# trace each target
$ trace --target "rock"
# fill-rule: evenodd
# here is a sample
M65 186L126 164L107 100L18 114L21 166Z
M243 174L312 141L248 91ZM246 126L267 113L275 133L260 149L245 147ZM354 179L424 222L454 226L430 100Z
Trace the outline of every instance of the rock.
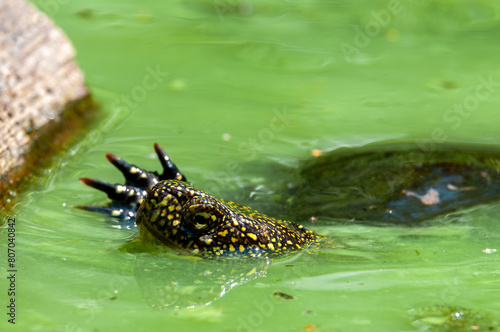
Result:
M27 2L19 0L1 0L0 5L0 207L6 207L12 204L12 198L19 187L33 170L48 163L49 158L57 152L74 134L78 129L83 127L93 113L88 111L96 108L84 83L84 76L74 60L75 50L62 31L54 26L49 18Z

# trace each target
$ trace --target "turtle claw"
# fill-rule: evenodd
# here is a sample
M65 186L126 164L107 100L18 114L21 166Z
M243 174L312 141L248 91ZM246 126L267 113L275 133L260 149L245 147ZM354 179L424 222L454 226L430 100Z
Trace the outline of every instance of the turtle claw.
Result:
M187 181L185 176L181 173L174 163L170 159L170 158L159 144L155 143L154 148L162 165L163 169L163 173L159 176L161 180L166 180L173 179L181 181Z
M112 184L102 181L96 179L86 178L80 178L79 180L83 183L91 187L106 193L109 199L119 202L127 206L134 206L140 203L147 192L140 188L135 187L128 185Z
M148 172L126 162L122 159L110 153L108 153L105 155L109 162L119 169L124 176L126 180L125 185L132 185L138 187L145 188L149 188L158 182L154 174Z

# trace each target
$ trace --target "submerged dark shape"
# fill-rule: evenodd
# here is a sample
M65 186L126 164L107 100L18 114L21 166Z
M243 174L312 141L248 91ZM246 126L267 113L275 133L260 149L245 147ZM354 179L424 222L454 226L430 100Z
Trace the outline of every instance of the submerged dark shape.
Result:
M300 249L319 240L318 236L300 225L267 216L252 209L229 201L219 200L187 183L186 178L177 168L159 145L155 144L155 149L164 169L163 173L149 172L130 164L109 153L105 157L124 174L126 181L124 185L112 184L89 178L82 178L81 182L106 193L112 201L109 206L79 206L79 208L107 214L122 219L135 219L139 230L139 237L148 242L160 245L165 245L181 252L195 255L212 256L243 255L254 257L277 254Z
M241 199L245 203L267 213L278 213L285 218L296 221L311 219L321 221L326 217L373 224L409 224L425 220L473 205L500 199L500 152L484 146L470 145L437 144L424 148L410 142L395 142L393 143L375 143L360 147L343 147L303 161L296 166L264 165L257 172L267 172L280 181L268 181L255 189L255 184L244 184L249 199Z
M299 169L299 181L288 206L287 215L295 218L315 216L326 216L359 220L376 220L405 223L423 220L472 205L500 198L500 152L492 151L480 146L434 145L426 150L413 145L400 143L399 145L385 144L374 144L359 148L343 148L305 162Z

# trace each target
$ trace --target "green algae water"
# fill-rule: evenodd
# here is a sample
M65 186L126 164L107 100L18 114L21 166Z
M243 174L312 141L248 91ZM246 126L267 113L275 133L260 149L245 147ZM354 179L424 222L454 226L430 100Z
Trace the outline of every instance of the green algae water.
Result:
M1 218L15 218L16 264L16 325L9 323L8 237L11 233L7 224L0 230L2 278L0 284L1 330L38 331L315 331L405 331L445 329L446 316L431 313L439 308L456 307L473 312L476 319L454 330L497 330L500 317L500 201L433 218L425 227L377 227L341 219L295 220L327 238L322 245L285 258L243 267L214 261L207 265L173 255L123 250L136 233L133 225L115 222L109 218L72 208L79 204L104 205L106 197L78 182L79 177L92 177L120 184L123 178L103 157L108 151L149 170L158 170L152 143L159 142L189 179L199 188L227 199L238 199L241 184L281 181L262 166L261 177L245 171L250 165L281 164L289 166L311 155L314 149L329 151L345 146L360 146L373 142L412 140L429 149L435 144L449 142L486 144L500 149L500 61L500 4L495 1L266 1L248 0L170 1L77 1L39 0L33 2L63 29L78 50L77 60L86 75L87 84L102 107L102 119L79 143L59 157L32 186L12 213Z

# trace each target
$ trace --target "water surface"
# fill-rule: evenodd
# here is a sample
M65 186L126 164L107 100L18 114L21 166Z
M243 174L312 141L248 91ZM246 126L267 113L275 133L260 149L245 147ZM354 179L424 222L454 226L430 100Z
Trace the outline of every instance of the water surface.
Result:
M133 227L118 224L107 218L71 208L79 204L104 204L106 197L78 182L79 177L95 177L117 183L123 180L103 156L109 151L150 170L158 169L152 145L160 142L193 184L212 193L238 196L238 182L281 181L263 171L262 179L246 174L244 168L260 161L292 165L315 149L326 150L392 139L417 140L429 147L438 142L468 142L500 146L498 106L500 102L499 21L500 5L494 1L274 1L172 1L168 3L147 0L123 2L113 1L34 2L66 32L78 51L77 60L86 74L87 84L102 106L103 118L82 140L53 163L10 216L17 219L18 311L16 329L37 331L174 330L233 331L298 331L315 328L319 331L414 331L409 310L436 305L464 307L500 317L500 274L498 252L486 253L485 248L500 249L500 202L482 205L431 220L429 227L373 227L342 220L320 220L312 225L306 220L297 220L342 246L325 244L284 260L271 263L259 277L236 286L210 305L178 310L154 310L143 294L138 275L144 260L188 270L191 260L123 252L118 249L135 234ZM4 227L0 234L5 253L7 232ZM294 296L289 300L273 295L277 291ZM5 279L1 283L3 304L7 285Z

